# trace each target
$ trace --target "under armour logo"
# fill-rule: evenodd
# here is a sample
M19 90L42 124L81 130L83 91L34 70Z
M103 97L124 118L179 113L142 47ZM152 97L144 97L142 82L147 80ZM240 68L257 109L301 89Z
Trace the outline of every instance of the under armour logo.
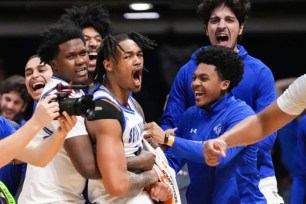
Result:
M195 128L196 129L191 128L190 133L197 133L197 129Z
M214 132L218 135L220 135L222 127L221 128L221 124L219 124L213 128Z

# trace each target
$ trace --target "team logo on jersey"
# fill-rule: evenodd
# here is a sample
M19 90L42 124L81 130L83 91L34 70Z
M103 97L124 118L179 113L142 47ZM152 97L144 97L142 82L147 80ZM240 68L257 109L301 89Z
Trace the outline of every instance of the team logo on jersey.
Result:
M222 127L221 124L219 124L213 128L214 132L219 136L221 132Z
M197 129L195 128L191 128L190 133L192 133L196 134L197 133Z

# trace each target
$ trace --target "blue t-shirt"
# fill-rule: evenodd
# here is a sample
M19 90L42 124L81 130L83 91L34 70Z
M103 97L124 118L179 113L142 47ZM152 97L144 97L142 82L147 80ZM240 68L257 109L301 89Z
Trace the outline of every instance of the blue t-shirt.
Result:
M254 111L242 101L235 99L231 94L227 94L226 96L211 106L211 112L208 112L195 106L191 107L184 113L175 133L176 135L173 146L168 148L165 153L170 165L178 172L186 162L188 167L190 179L190 184L188 187L186 196L188 203L196 204L227 203L266 203L265 199L259 190L258 186L259 180L257 165L257 152L258 148L254 145L237 147L228 149L226 158L221 158L219 166L213 167L206 165L202 151L202 144L205 140L216 138L245 118L254 114Z
M249 55L243 46L238 45L239 54L244 64L244 73L243 78L238 85L232 91L232 93L236 98L244 101L257 113L264 109L276 99L276 94L273 75L270 69L261 61ZM196 58L197 54L204 46L193 53L190 60L180 69L175 79L169 94L166 107L161 120L161 126L164 130L177 127L178 124L185 110L195 105L195 99L194 94L191 88L192 76L196 68ZM272 135L262 140L258 143L258 167L260 170L260 177L263 178L275 175L272 159L270 154L270 150L273 146L276 138L276 134L272 134Z
M25 174L26 168L26 164L19 164L13 165L12 163L0 168L0 179L7 187L12 195L15 196L22 178ZM1 116L0 117L0 140L1 140L12 134L16 131L15 127L5 118Z
M293 182L292 186L291 199L290 203L297 203L297 204L306 202L306 115L304 115L298 122L298 130L297 143L295 157L296 166L295 173L293 177Z

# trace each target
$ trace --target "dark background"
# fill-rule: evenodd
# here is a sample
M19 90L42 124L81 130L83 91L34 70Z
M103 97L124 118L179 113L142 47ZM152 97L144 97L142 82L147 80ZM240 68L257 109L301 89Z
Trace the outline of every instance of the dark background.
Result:
M136 31L146 35L157 42L159 46L155 51L145 52L145 65L150 72L144 74L143 89L138 98L144 109L148 121L154 120L158 122L160 118L165 98L177 71L189 58L192 52L200 46L208 44L208 40L204 34L201 21L196 14L196 8L200 0L157 0L145 1L152 3L154 7L150 10L160 13L160 20L127 20L123 18L123 13L130 12L128 5L132 0L76 1L58 0L30 0L26 1L12 0L0 2L0 58L8 76L14 74L24 74L24 66L28 58L35 53L40 41L40 33L59 18L65 8L69 8L73 5L84 5L96 2L102 3L109 11L115 32L123 32ZM305 72L304 60L306 40L306 0L253 0L251 12L245 27L245 31L241 43L251 55L260 59L270 67L276 79L299 76Z
M160 13L160 20L127 20L123 18L123 13L130 11L128 5L132 0L107 0L101 1L69 0L15 0L5 1L1 0L0 5L0 67L4 68L7 76L15 74L24 75L24 67L28 57L34 54L40 42L40 33L52 23L56 21L63 12L65 8L69 8L73 5L84 5L95 2L101 2L109 10L115 31L120 32L136 31L146 35L157 42L159 46L155 51L145 51L145 65L149 72L144 74L143 88L141 92L136 95L144 110L147 122L154 121L159 122L166 96L170 89L173 80L178 70L189 58L192 52L200 46L208 44L208 40L204 34L202 23L195 13L199 0L146 0L154 5L152 11ZM305 73L305 67L306 53L305 49L306 41L306 0L253 0L250 14L241 43L251 55L262 60L273 72L275 79L300 76ZM281 175L286 174L279 161L279 153L275 153L274 158L276 173L279 185L282 185ZM280 191L288 189L286 183L284 187L280 186Z

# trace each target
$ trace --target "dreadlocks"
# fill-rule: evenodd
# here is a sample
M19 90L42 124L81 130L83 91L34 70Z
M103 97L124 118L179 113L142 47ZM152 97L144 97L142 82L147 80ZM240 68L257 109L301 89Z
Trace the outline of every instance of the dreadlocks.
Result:
M125 34L109 35L104 38L103 42L98 54L96 66L97 67L96 72L97 72L97 76L94 82L97 83L102 83L103 81L103 77L105 73L105 70L103 65L103 61L105 60L114 59L117 63L117 57L116 53L117 49L124 51L122 47L118 44L121 42L125 40L130 39L134 41L141 49L154 49L154 47L158 45L147 37L136 32L130 32L132 33Z

